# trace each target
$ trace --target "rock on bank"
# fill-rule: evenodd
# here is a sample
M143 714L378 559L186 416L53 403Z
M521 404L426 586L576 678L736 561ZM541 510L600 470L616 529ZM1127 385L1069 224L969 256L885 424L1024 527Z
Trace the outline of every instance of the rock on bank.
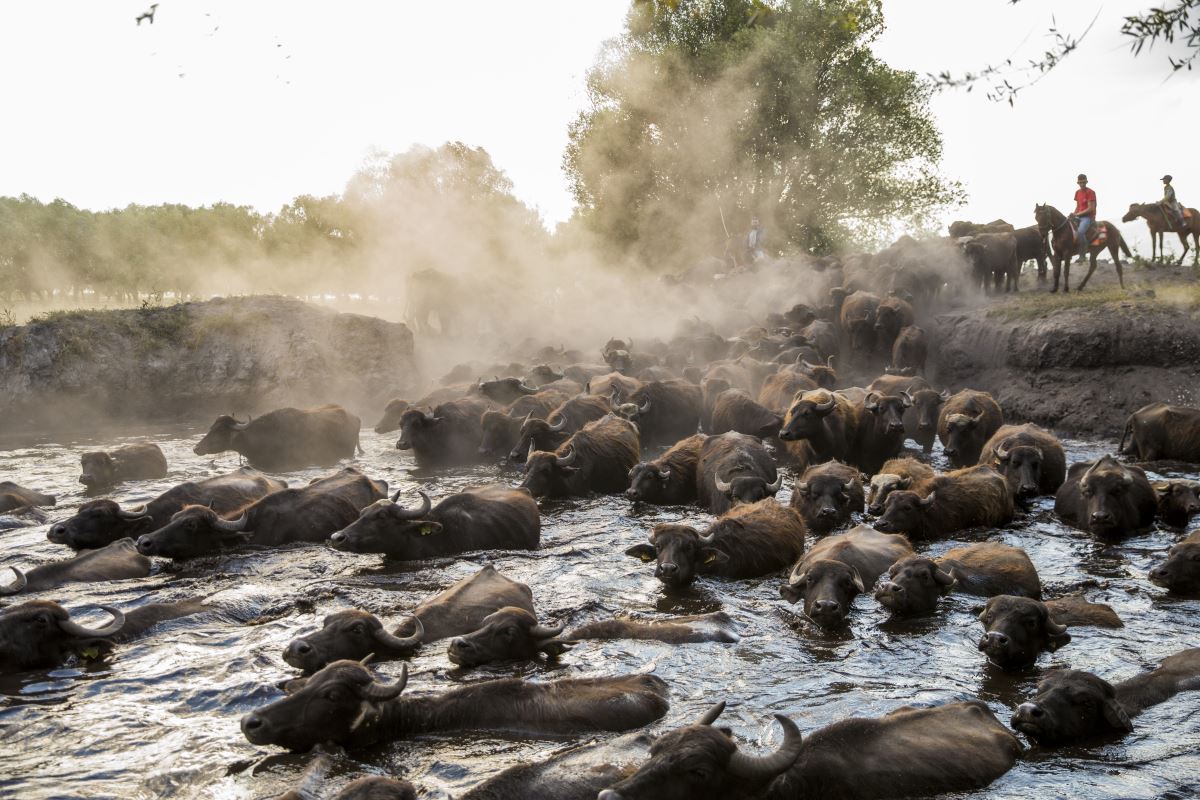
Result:
M1200 406L1200 316L1192 309L1115 303L1103 307L1057 309L1038 317L1011 316L991 308L937 317L934 367L937 383L955 388L968 387L992 392L1010 421L1032 421L1063 433L1119 437L1127 416L1141 406L1154 401Z
M217 413L258 412L285 405L301 406L333 402L369 415L391 396L414 389L413 336L405 325L362 315L338 313L285 297L259 296L221 299L137 310L58 312L24 325L0 329L0 430L8 432L49 428L81 429L97 421L167 421L193 419Z

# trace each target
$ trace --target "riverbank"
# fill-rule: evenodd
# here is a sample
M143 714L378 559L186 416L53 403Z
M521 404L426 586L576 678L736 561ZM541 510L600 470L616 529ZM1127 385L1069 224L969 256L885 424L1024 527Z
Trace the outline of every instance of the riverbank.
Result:
M252 296L132 310L57 312L0 329L0 433L34 429L89 430L106 423L185 421L218 413L257 413L284 405L302 406L335 402L368 417L392 396L416 389L413 336L405 325L363 315L338 313L284 297Z

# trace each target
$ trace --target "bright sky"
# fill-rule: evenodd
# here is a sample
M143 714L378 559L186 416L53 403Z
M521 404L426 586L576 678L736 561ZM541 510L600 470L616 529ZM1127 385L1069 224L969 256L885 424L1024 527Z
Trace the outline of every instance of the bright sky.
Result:
M273 211L299 193L337 193L373 148L393 151L455 139L484 147L513 180L517 194L552 224L569 216L572 204L560 166L568 125L585 103L583 80L603 41L620 31L628 0L582 0L316 3L293 0L161 0L154 25L134 26L134 17L150 5L142 0L59 0L0 3L0 74L7 76L0 115L0 194L63 198L89 209L168 201L199 205L225 199ZM1099 196L1100 215L1117 221L1129 202L1158 198L1163 170L1173 172L1182 201L1200 206L1200 165L1187 152L1185 133L1200 123L1196 100L1200 77L1182 74L1168 80L1165 59L1155 52L1134 61L1117 32L1122 15L1151 6L1150 0L1029 0L1012 7L1006 0L884 0L889 29L876 49L889 63L921 72L973 68L1011 56L1020 61L1043 51L1052 13L1064 30L1082 30L1099 10L1095 27L1078 52L1038 85L1021 93L1014 109L988 102L980 91L943 93L933 105L947 144L943 171L966 184L970 204L950 217L1030 223L1035 201L1069 206L1076 172L1087 171Z

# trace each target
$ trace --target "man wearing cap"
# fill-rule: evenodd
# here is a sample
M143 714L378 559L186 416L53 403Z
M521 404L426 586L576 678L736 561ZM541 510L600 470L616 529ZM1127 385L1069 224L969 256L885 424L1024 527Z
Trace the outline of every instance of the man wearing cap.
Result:
M1097 199L1095 191L1087 187L1088 179L1085 174L1078 174L1077 181L1079 188L1073 196L1076 204L1074 215L1078 221L1076 230L1078 247L1078 256L1077 263L1083 263L1086 259L1086 254L1090 243L1086 234L1095 220Z
M1182 205L1177 200L1175 190L1171 184L1172 176L1168 174L1161 178L1164 185L1164 195L1160 204L1168 220L1172 221L1177 231L1185 229L1185 219Z

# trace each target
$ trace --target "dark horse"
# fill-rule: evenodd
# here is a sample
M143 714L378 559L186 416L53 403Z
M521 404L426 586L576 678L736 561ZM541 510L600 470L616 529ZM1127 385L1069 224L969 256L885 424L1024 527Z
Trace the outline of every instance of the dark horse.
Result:
M1051 292L1057 292L1059 287L1060 267L1062 271L1064 292L1069 292L1070 263L1077 250L1074 227L1065 215L1050 205L1035 205L1035 217L1039 229L1044 235L1048 234L1051 242L1054 271L1054 284ZM1098 252L1107 247L1115 265L1121 287L1123 288L1123 267L1118 252L1119 247L1126 257L1132 259L1132 255L1115 225L1106 221L1098 221L1087 231L1093 238L1088 249L1090 264L1087 274L1076 290L1082 290L1096 269ZM1103 227L1107 227L1107 242L1097 243L1094 237Z
M1146 219L1152 241L1152 260L1163 257L1164 253L1163 246L1164 232L1169 231L1176 232L1184 249L1176 263L1181 265L1189 249L1187 238L1190 234L1196 249L1195 260L1200 261L1200 212L1192 208L1187 209L1191 216L1185 218L1185 227L1179 228L1174 219L1169 219L1160 203L1139 204L1135 203L1130 205L1128 212L1122 218L1123 222L1130 222L1139 217Z

